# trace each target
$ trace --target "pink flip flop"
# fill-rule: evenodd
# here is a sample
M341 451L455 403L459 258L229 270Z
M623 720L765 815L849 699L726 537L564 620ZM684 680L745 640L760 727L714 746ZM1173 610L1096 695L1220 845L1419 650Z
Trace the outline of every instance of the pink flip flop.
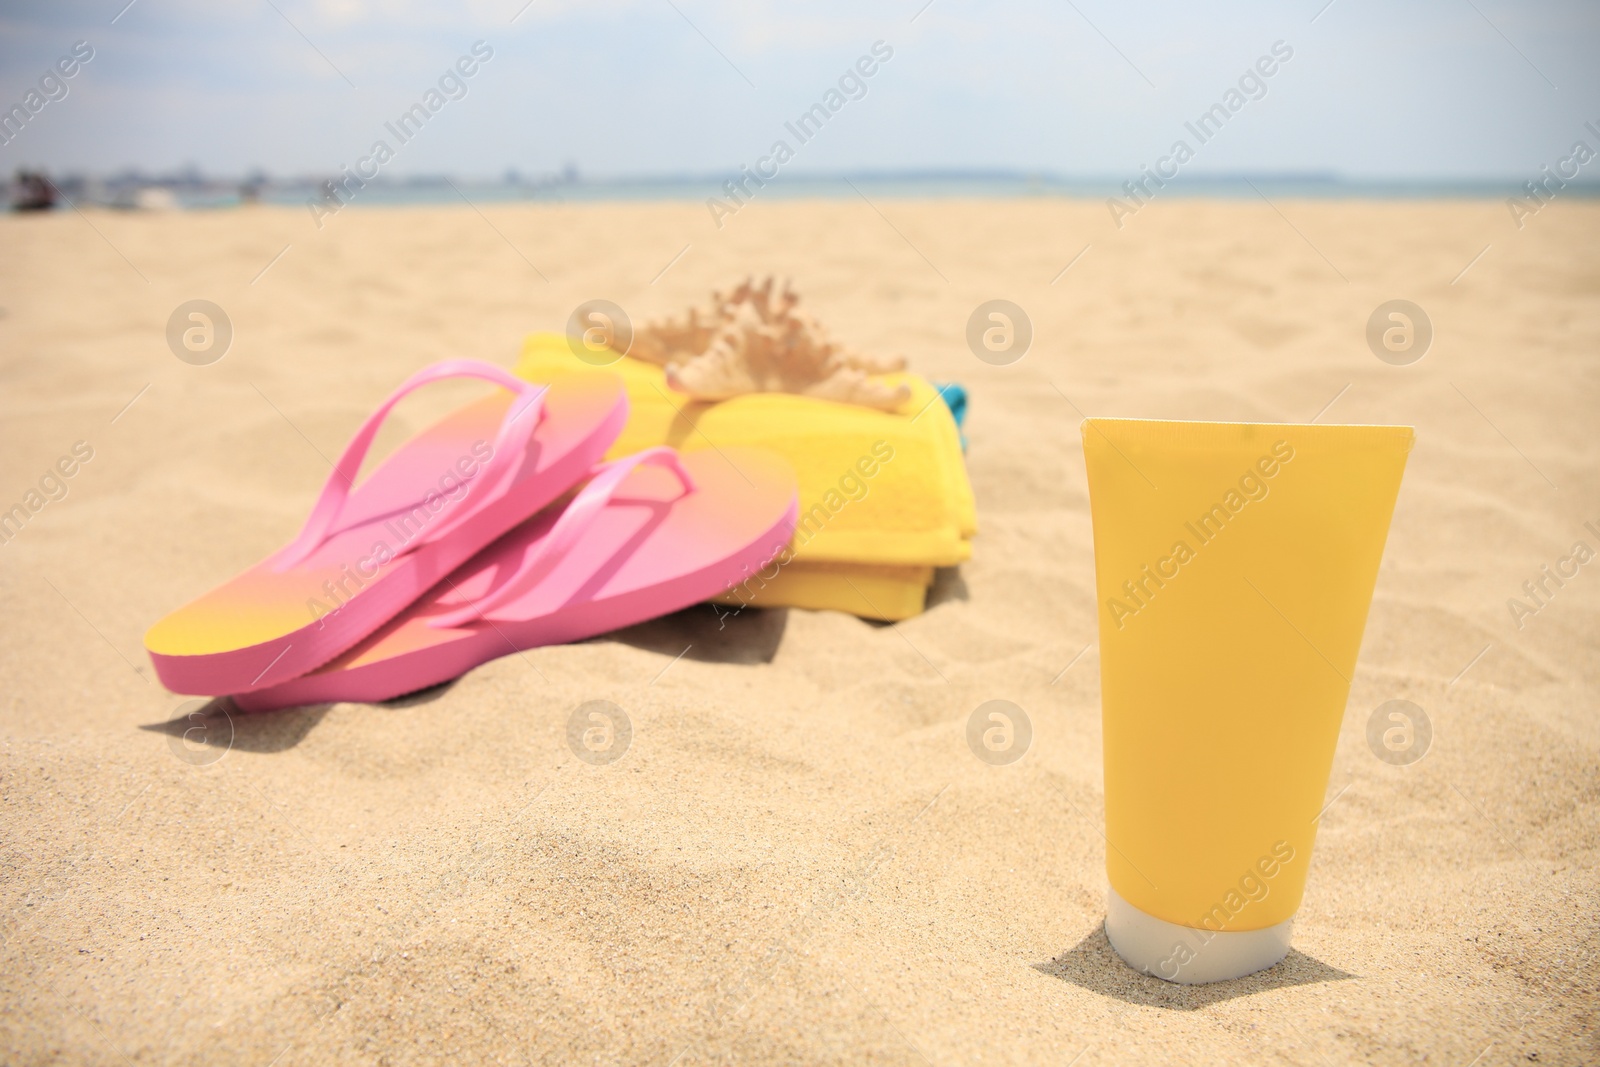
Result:
M494 658L532 647L574 641L676 611L719 594L775 558L790 541L798 512L794 471L779 456L755 448L680 453L659 446L605 465L565 507L551 507L505 536L357 646L309 675L234 697L241 710L256 711L319 702L384 700L444 682Z
M573 372L544 385L531 384L488 363L453 359L425 368L406 381L366 420L344 451L299 535L283 549L155 623L144 639L162 683L177 693L207 695L235 694L277 685L322 665L377 629L478 551L580 482L618 436L626 420L628 407L622 380L608 372ZM504 388L449 415L403 444L355 488L351 488L379 426L399 399L426 384L459 377L481 378Z

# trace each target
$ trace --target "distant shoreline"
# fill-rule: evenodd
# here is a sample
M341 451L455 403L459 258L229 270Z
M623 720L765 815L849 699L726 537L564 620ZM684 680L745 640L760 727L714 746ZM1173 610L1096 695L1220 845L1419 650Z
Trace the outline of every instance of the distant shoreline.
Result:
M655 202L660 201L700 202L718 193L723 174L710 175L580 179L574 176L524 181L473 181L436 176L371 181L354 207L461 204L464 196L473 203ZM1019 173L911 172L825 175L786 174L763 193L770 199L850 199L863 195L893 199L1028 198L1101 199L1119 193L1119 180L1111 176L1067 177ZM1256 199L1260 196L1336 200L1496 200L1523 195L1519 182L1512 180L1351 179L1332 175L1186 175L1170 189L1172 198L1231 200ZM64 177L56 182L75 203L115 205L133 189L167 189L181 208L224 208L245 202L244 190L253 189L255 203L301 206L320 189L322 179L250 177L242 179L124 175L106 179ZM1562 197L1600 198L1600 182L1568 183Z

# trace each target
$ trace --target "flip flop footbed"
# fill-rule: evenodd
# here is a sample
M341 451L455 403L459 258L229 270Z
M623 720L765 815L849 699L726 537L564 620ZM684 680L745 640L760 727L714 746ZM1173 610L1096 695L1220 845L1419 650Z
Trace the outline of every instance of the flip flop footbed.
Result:
M682 454L681 463L695 485L687 494L673 471L652 467L635 468L582 536L581 542L535 585L478 620L441 628L437 621L494 594L538 554L566 505L552 507L506 535L361 643L305 677L236 698L245 711L338 700L379 701L447 681L484 662L523 649L579 640L679 610L717 595L760 572L789 544L797 514L794 473L781 458L759 449L708 450Z
M518 417L537 418L522 457L495 455L497 437L515 398L503 390L469 403L405 442L351 491L325 539L292 565L283 566L284 549L158 621L146 634L146 645L164 684L178 692L221 696L276 684L321 665L372 632L485 545L561 495L584 476L616 436L626 419L626 400L617 378L597 371L560 377L543 392L542 411ZM474 481L503 473L507 480L504 491L488 497L472 492Z

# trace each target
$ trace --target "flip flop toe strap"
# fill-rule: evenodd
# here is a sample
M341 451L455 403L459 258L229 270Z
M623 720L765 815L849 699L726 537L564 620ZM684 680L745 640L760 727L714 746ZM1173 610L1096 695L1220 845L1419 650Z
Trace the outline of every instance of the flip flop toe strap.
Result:
M489 460L465 483L467 491L448 503L451 515L405 546L401 555L450 532L477 510L478 505L505 492L526 456L529 439L543 416L544 387L533 385L493 365L475 360L446 360L422 369L404 382L362 424L341 455L298 536L274 558L273 569L281 572L302 563L336 532L336 526L368 450L387 415L406 395L428 384L461 377L479 378L510 390L515 396L501 423Z

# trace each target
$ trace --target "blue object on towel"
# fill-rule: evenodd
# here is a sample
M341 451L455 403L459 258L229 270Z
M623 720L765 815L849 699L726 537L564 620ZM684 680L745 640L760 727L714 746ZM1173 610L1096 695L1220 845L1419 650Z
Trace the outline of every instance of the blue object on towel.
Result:
M956 383L936 383L934 385L951 414L959 430L963 425L967 409L968 394L964 387ZM962 432L960 438L962 450L966 451L968 443L966 435Z

